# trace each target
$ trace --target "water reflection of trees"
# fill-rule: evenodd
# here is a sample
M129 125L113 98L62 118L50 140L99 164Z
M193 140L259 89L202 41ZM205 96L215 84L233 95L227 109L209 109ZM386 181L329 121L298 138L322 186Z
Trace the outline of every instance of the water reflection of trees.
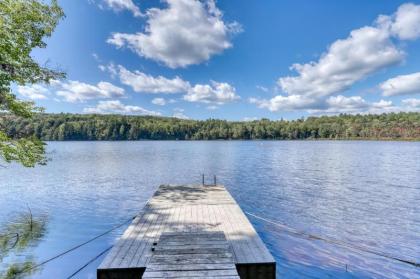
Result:
M18 279L30 274L36 269L33 269L35 263L34 258L31 254L31 249L37 246L46 233L46 228L47 220L46 216L35 216L29 208L28 211L21 213L14 217L4 224L0 226L0 279Z

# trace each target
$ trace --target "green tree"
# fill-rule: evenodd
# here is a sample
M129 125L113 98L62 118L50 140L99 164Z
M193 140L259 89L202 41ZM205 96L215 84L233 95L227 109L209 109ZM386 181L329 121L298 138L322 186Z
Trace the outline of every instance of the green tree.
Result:
M366 115L349 115L314 117L310 117L304 120L283 121L274 121L266 119L244 122L233 122L222 120L209 119L204 121L190 120L185 120L173 118L142 116L101 115L57 114L35 114L32 121L8 114L0 114L0 126L3 126L9 137L29 135L36 133L43 140L131 140L154 139L169 140L180 139L200 140L207 139L275 139L279 140L290 139L389 139L420 140L420 112L402 112L396 114Z
M56 0L52 0L50 5L36 0L0 0L0 111L6 111L23 118L31 118L35 112L39 110L33 103L18 100L11 90L13 84L21 85L39 83L48 83L52 80L65 77L65 73L40 66L31 56L31 51L35 48L45 48L46 44L43 40L51 35L60 19L64 17L63 11L58 5ZM44 144L34 136L10 138L0 125L0 158L7 162L16 161L25 166L33 166L38 163L45 163L45 151Z

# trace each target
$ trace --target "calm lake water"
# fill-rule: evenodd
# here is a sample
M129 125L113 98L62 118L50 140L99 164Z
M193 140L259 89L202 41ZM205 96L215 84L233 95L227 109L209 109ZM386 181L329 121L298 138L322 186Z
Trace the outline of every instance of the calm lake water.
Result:
M207 142L144 141L136 142L48 142L49 165L28 169L14 164L0 170L0 223L5 223L30 206L34 215L48 215L47 234L37 245L16 257L30 256L38 263L100 233L136 214L160 184L201 183L201 172L210 175L216 174L219 182L225 185L244 210L283 223L296 230L328 239L382 252L411 261L420 262L420 142L306 141L217 141ZM286 229L249 217L276 259L279 278L420 278L420 269L403 263L320 240L297 236ZM126 226L48 264L29 278L65 278L107 247L125 230ZM96 269L102 257L87 267L75 278L96 278ZM0 265L0 269L4 268L13 257L6 257Z

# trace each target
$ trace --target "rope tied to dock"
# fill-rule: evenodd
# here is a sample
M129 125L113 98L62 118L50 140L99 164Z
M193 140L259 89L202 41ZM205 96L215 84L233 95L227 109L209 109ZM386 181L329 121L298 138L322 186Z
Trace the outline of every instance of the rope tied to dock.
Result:
M351 249L358 250L363 252L372 254L400 262L414 266L418 268L420 267L420 263L413 261L396 257L384 252L377 251L356 245L348 243L333 239L330 239L323 237L299 231L288 226L288 225L259 216L250 212L244 211L244 213L255 218L287 230L289 233L298 237L303 237L310 240L314 239L323 241L332 244L340 246Z
M111 245L111 246L107 248L91 259L82 266L69 276L65 279L70 279L77 275L80 272L89 265L103 255L111 249L112 249L114 245Z

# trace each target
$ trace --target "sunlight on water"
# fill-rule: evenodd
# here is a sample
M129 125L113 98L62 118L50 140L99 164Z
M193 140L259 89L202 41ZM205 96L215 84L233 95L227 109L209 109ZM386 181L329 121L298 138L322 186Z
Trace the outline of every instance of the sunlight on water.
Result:
M145 142L50 142L48 148L52 161L46 166L28 169L15 165L0 169L0 223L4 224L29 206L35 214L48 216L47 231L37 245L20 253L39 262L107 230L138 212L159 184L201 183L201 172L209 176L217 173L218 181L226 186L244 210L283 223L296 230L359 246L414 261L420 261L420 143L406 142L282 141L196 142ZM279 278L420 278L420 269L403 263L318 240L295 236L286 229L249 217L276 259ZM30 278L61 278L69 275L107 247L124 231L124 227L46 265ZM80 273L79 278L96 278L96 269L102 257ZM0 265L0 269L5 269L9 262L6 257Z

